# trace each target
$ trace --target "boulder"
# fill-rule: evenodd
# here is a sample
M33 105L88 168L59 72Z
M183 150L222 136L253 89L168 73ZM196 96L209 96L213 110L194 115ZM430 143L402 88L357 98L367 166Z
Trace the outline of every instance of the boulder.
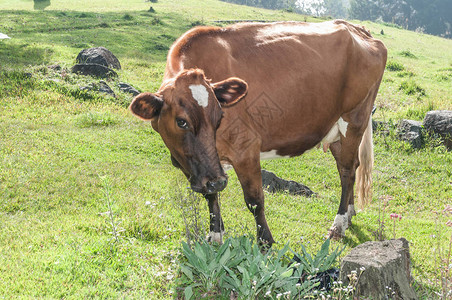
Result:
M96 91L103 93L105 93L113 97L117 97L116 96L114 92L106 82L101 80L98 84L96 84L92 83L87 86L82 87L79 89L83 90Z
M452 150L452 111L448 110L444 110L440 111L431 111L427 113L424 119L423 124L425 129L429 132L439 136L444 140L444 143L448 150Z
M82 50L78 55L76 59L77 64L98 64L108 68L121 69L121 66L119 61L113 53L107 49L103 47L96 47Z
M117 73L113 70L109 68L102 65L96 64L77 64L72 67L71 71L78 74L103 78L107 78L118 77Z
M115 93L114 92L106 82L101 80L99 83L98 87L98 91L104 93L111 95L112 97L116 97Z
M280 178L271 172L266 170L261 171L262 176L262 180L263 186L268 192L273 193L280 191L285 191L289 193L289 194L307 196L307 197L311 196L315 193L306 186L296 182L287 180Z
M125 93L129 93L133 95L134 96L138 95L140 92L136 89L130 85L126 83L122 83L122 82L118 84L120 90Z
M349 282L349 275L356 271L360 274L355 293L355 297L367 299L419 299L409 282L411 281L409 243L406 239L401 238L396 240L389 240L381 242L367 242L360 245L353 249L343 260L341 264L340 279L346 286Z
M398 135L399 139L410 143L413 148L418 149L422 147L423 145L423 140L422 131L423 129L422 122L418 121L408 120L403 119L399 123L397 127L398 131Z

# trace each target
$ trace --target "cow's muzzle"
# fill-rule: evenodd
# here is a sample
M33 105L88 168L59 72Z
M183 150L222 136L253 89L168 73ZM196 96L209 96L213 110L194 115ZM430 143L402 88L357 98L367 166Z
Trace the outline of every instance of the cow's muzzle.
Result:
M208 194L212 194L217 193L225 189L227 185L228 180L226 176L221 176L213 180L208 180L202 185L201 186L193 184L191 186L192 190L199 193Z

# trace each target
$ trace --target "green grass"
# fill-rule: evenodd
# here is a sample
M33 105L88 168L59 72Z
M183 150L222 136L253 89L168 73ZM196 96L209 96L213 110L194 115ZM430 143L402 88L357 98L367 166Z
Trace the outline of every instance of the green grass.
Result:
M272 11L234 5L214 0L160 1L156 3L137 1L53 1L44 11L33 10L33 1L6 0L1 2L0 32L8 34L12 39L0 41L0 272L0 297L15 298L171 298L180 246L184 236L184 222L176 200L186 185L183 175L171 166L168 151L158 135L147 124L133 117L126 108L131 99L129 95L121 93L117 87L119 81L127 82L143 91L156 91L162 79L167 51L174 40L195 24L213 25L218 20L258 19L267 20L320 20L280 11ZM389 199L385 217L387 238L393 236L388 214L394 212L404 215L396 229L397 238L403 236L410 241L414 277L422 295L428 295L439 272L434 260L436 212L452 201L452 155L432 140L427 148L414 151L408 144L395 140L393 131L390 136L375 135L374 202L356 217L345 238L332 246L347 246L345 253L358 244L373 239L372 232L378 229L378 217L382 199ZM452 67L452 41L384 25L364 22L374 36L383 40L389 49L389 59L403 66L404 70L386 72L377 101L376 119L394 122L405 117L421 120L427 111L433 109L452 109L451 71ZM297 252L301 241L311 252L317 252L335 216L340 196L340 185L333 157L318 150L314 150L301 157L288 160L265 161L262 166L285 178L304 183L319 194L314 198L266 193L268 221L279 247L287 243ZM118 96L114 98L95 92L80 91L78 87L99 81L69 73L79 51L92 46L104 46L114 52L123 66L118 80L108 82ZM237 178L232 170L228 187L221 195L221 204L228 237L255 233L253 218L246 208ZM114 213L124 229L118 243L111 241L103 179L105 175L110 181ZM400 88L405 81L416 91L411 94ZM208 211L201 198L202 218L208 221ZM58 63L63 69L56 72L46 67ZM420 98L417 86L426 92ZM151 5L156 13L148 12Z

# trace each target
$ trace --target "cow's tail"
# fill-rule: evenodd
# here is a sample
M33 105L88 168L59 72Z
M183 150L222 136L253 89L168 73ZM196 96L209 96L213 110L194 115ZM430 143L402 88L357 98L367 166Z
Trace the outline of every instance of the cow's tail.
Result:
M368 125L364 133L359 149L359 160L360 164L356 171L356 191L358 198L357 203L360 208L364 207L370 203L372 198L372 192L371 188L372 182L372 172L374 157L373 151L372 128L372 118L370 115Z

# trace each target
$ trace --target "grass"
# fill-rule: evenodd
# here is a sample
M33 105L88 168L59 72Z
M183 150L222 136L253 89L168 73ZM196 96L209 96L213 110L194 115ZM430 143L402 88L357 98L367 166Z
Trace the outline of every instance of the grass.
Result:
M155 91L161 83L167 50L175 39L194 24L213 25L214 21L244 19L321 21L290 13L238 6L214 0L159 1L154 3L139 1L53 1L43 10L33 10L33 1L1 1L0 32L8 34L12 39L0 41L0 200L0 297L13 298L171 298L181 242L184 238L184 217L174 203L181 191L177 182L186 182L182 174L171 166L168 151L158 135L145 123L131 116L126 108L131 98L116 87L120 79L143 91ZM331 246L346 246L345 253L360 243L374 239L372 232L378 229L379 199L389 198L386 220L390 225L389 213L403 214L395 232L410 241L414 277L420 294L431 298L438 272L434 260L436 212L452 201L452 154L434 142L424 149L414 151L408 144L395 140L393 131L389 136L375 135L374 202L356 217L345 238ZM389 59L402 65L404 70L386 72L377 101L376 119L396 123L399 118L411 117L420 121L430 109L452 109L451 69L452 65L452 41L380 24L364 22L374 36L383 40L389 49ZM339 180L332 155L314 150L301 157L288 160L265 161L262 166L285 178L304 183L319 194L314 198L266 193L268 221L279 247L288 243L297 252L304 243L309 252L315 253L323 243L326 230L334 219L340 196ZM114 98L92 91L80 91L78 87L99 81L69 73L79 51L91 46L105 46L118 56L122 66L118 80L108 81L118 97ZM229 186L221 195L221 205L228 236L255 234L254 219L245 207L241 190L234 172L229 172ZM110 178L109 189L115 215L124 230L117 243L112 242L105 198L104 177ZM425 96L399 89L403 82L412 82L425 91ZM208 221L207 206L200 202L201 217ZM58 63L63 70L55 71L46 67ZM392 238L392 230L387 230L386 235ZM156 13L148 12L151 5ZM439 241L446 246L446 238Z

